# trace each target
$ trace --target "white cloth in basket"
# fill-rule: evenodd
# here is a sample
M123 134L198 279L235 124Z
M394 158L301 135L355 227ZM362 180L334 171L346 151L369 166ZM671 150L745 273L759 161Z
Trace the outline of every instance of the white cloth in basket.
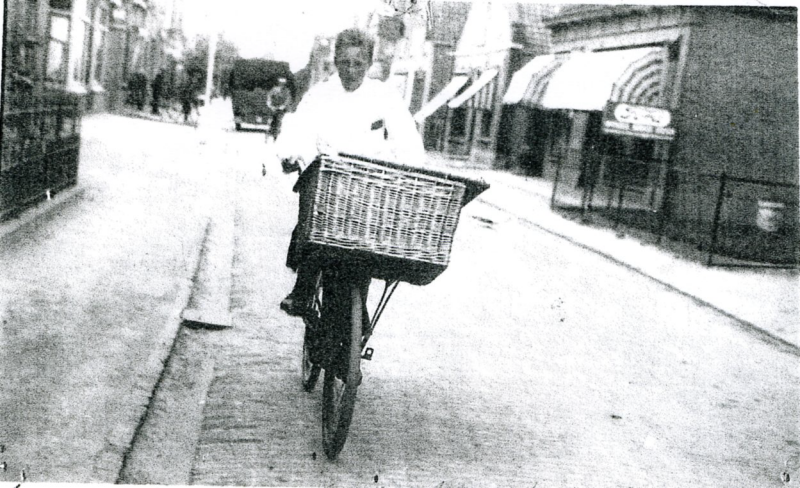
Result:
M296 111L285 115L282 130L276 142L276 152L279 158L301 157L307 166L319 153L334 155L341 152L416 166L424 166L425 154L421 137L411 114L400 96L393 87L374 79L366 78L358 89L352 92L345 91L337 74L328 80L315 85L305 94Z

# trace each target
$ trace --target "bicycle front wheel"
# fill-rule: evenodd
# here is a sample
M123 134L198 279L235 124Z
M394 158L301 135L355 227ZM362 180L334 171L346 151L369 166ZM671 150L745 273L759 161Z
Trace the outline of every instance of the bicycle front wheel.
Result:
M353 415L357 389L361 381L360 363L361 357L362 324L363 304L359 286L350 283L348 300L343 300L341 311L346 312L346 305L349 301L349 312L338 316L347 320L339 321L340 326L331 328L333 341L329 350L330 356L324 375L322 424L323 434L323 446L327 457L332 460L336 458L344 446Z
M302 355L302 386L305 392L309 392L313 391L321 370L319 365L314 362L312 357L314 345L313 333L307 329L305 332Z
M302 372L302 383L303 389L307 392L313 391L321 371L320 362L320 351L323 346L321 343L322 336L321 313L321 306L323 298L322 278L318 277L315 293L311 305L310 310L305 314L303 319L305 326L301 368Z

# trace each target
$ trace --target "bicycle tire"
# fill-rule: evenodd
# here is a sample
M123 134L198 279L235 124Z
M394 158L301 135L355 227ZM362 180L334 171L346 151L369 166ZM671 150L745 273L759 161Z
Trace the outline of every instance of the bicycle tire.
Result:
M312 362L311 359L309 332L306 331L303 347L302 366L302 386L305 392L309 392L313 391L318 380L321 370L320 366Z
M321 346L319 338L320 330L320 312L323 295L322 280L318 278L315 294L310 309L310 313L304 315L303 320L305 328L301 363L302 379L302 386L305 392L309 392L313 391L321 372L321 368L317 359L311 357L319 355L317 351Z
M322 422L323 438L323 445L326 456L331 460L335 460L345 444L353 415L357 390L361 380L360 364L361 358L362 320L363 306L360 289L356 284L350 283L341 288L349 289L349 297L340 297L345 301L334 308L340 313L336 325L345 325L337 327L328 327L333 343L328 343L328 362L324 373ZM350 310L347 314L347 304Z

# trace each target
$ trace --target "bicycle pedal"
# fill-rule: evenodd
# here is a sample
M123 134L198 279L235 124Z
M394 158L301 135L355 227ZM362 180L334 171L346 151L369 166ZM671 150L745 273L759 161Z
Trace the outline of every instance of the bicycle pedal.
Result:
M367 360L371 360L373 355L374 350L371 348L366 348L366 349L362 356L362 359Z

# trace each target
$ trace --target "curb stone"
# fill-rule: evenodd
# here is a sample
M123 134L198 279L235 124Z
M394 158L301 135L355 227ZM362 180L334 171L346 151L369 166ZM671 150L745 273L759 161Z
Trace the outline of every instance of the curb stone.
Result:
M95 460L94 465L95 481L100 482L117 483L126 458L131 449L132 444L146 417L148 406L162 376L167 362L175 344L181 322L180 314L190 297L195 273L199 264L202 244L208 231L208 221L206 220L197 234L189 262L191 266L187 275L178 279L178 292L169 315L156 342L156 346L138 370L132 373L136 376L135 386L124 403L127 412L119 417L126 420L115 426L109 426L105 447Z

